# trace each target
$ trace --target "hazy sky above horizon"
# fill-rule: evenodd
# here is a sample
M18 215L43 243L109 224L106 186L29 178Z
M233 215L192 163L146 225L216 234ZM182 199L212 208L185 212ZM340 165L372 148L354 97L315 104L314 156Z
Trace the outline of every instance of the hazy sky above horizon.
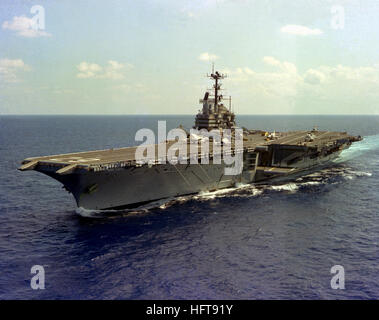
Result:
M229 75L223 82L226 95L232 95L234 109L237 114L379 114L379 1L375 0L293 0L138 0L79 1L69 0L0 0L0 114L195 114L201 107L198 102L210 84L205 76L214 61L217 69Z

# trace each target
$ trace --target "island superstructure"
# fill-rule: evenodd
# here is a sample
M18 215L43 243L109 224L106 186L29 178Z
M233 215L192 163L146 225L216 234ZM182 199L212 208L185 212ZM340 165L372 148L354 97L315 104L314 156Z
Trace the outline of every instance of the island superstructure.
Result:
M225 175L225 163L215 163L212 158L217 156L210 147L208 164L202 163L200 159L204 156L199 148L196 155L191 154L190 139L186 142L188 149L188 162L172 164L168 159L163 163L157 157L145 164L141 164L136 157L137 146L121 148L26 158L19 169L20 171L34 170L45 174L61 182L66 190L74 196L77 206L88 209L118 209L136 207L151 202L163 199L232 187L240 183L257 183L279 177L287 176L328 163L354 142L363 139L359 136L351 136L345 132L319 131L315 128L308 131L270 132L263 130L253 130L243 129L243 147L239 150L232 148L232 153L243 152L243 166L240 173L232 175ZM231 97L224 98L220 93L222 80L226 76L216 71L209 75L213 82L213 89L208 91L200 101L202 108L196 116L194 128L205 131L228 129L232 131L236 129L235 116L232 110ZM153 146L157 150L161 147L168 149L175 141L167 140ZM189 161L194 155L199 160L195 163Z

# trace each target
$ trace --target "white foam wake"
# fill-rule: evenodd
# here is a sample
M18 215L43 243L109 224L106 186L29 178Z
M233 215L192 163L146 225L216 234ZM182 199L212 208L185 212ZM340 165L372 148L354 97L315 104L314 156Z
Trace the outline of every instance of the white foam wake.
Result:
M86 209L82 207L77 207L79 208L76 208L75 212L82 217L89 218L100 218L103 216L103 212L102 210L98 210Z
M369 136L363 137L363 140L358 142L354 142L348 149L342 151L339 157L332 161L336 162L334 163L339 163L347 161L358 157L365 153L366 153L372 150L376 150L379 149L379 135L372 135L374 136Z
M295 192L299 188L298 184L294 183L286 183L288 184L278 185L273 185L268 187L272 190L279 191L286 191Z

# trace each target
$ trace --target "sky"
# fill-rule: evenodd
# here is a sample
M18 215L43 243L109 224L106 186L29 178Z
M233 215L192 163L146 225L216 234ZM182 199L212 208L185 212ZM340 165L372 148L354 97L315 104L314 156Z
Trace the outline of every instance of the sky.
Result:
M227 74L227 78L223 80L224 96L231 95L235 113L241 114L379 114L379 0L177 0L37 0L0 0L0 114L196 114L201 107L199 100L211 85L206 76L214 62L216 69Z

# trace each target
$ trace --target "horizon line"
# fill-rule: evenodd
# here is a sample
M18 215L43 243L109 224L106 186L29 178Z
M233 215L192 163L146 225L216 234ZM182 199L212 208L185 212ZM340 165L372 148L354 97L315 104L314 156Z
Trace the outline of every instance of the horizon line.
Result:
M166 113L142 114L128 114L124 113L106 114L95 114L87 113L73 114L57 113L53 114L43 113L25 113L21 114L17 113L8 113L6 114L0 114L0 117L5 116L3 117L14 116L18 117L29 116L59 117L72 116L81 117L85 116L96 117L101 117L124 116L137 116L141 117L156 116L196 116L193 114L178 114L170 113L164 114ZM267 114L256 114L247 113L243 114L239 114L235 117L242 116L302 116L347 116L351 117L358 116L379 116L379 113L371 113L349 114L344 113L316 114L294 114L289 113Z
M26 114L14 114L8 113L10 114L0 114L0 116L195 116L195 114L115 114L59 114L30 114L24 113ZM239 114L235 117L242 116L379 116L379 114L371 113L365 114Z

